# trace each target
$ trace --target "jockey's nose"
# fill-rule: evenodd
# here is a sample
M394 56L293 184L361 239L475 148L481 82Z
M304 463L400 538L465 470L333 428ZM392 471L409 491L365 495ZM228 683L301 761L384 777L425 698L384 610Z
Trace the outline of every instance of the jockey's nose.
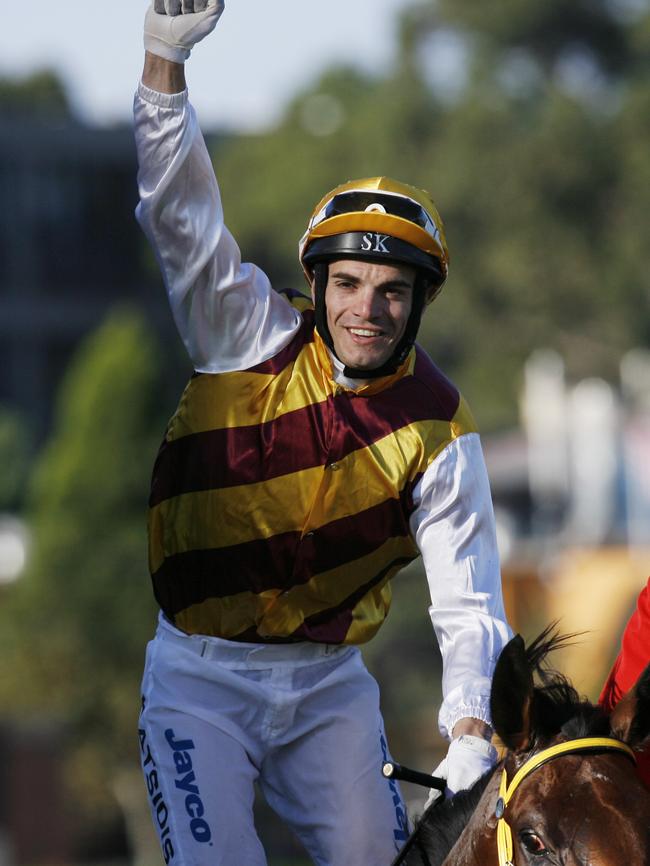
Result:
M383 304L383 295L372 286L362 286L355 295L354 314L360 318L369 322L379 317L381 313Z

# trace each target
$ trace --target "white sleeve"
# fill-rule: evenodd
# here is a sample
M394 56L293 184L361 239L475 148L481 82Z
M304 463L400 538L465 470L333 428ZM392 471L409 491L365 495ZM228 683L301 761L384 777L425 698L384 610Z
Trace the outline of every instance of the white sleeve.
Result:
M462 718L469 717L491 723L489 701L492 675L498 655L512 635L504 613L499 560L490 488L478 433L464 434L448 445L429 466L414 492L415 508L411 516L411 530L422 554L431 596L430 615L443 660L443 702L438 715L441 734L449 739L455 724Z
M161 270L175 322L197 371L214 373L247 368L270 358L287 345L300 326L300 316L285 298L272 290L266 274L254 265L242 262L239 248L225 225L218 186L198 122L187 93L164 94L153 91L140 83L134 102L135 134L139 165L138 178L140 202L136 210L136 216L152 246Z

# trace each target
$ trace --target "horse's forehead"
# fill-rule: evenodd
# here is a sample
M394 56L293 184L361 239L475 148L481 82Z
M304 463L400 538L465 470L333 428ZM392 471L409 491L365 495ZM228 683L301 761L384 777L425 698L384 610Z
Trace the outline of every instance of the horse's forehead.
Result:
M566 754L547 762L535 770L522 782L520 786L558 798L562 792L570 793L587 789L597 788L611 791L612 796L618 796L630 786L643 788L637 781L632 764L625 756L616 753L606 752L592 754L581 752Z
M576 832L578 827L583 827L583 833L595 838L608 835L623 822L650 827L650 793L635 775L632 765L623 756L614 754L567 755L542 766L523 782L520 789L513 798L509 807L513 820L520 821L538 820L546 827L561 833Z

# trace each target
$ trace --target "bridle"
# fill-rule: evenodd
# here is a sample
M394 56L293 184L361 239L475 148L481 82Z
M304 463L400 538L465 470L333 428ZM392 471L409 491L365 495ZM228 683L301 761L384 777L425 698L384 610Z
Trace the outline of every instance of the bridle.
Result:
M504 816L507 807L513 795L523 780L542 765L562 755L583 752L604 752L611 751L623 753L636 764L636 759L631 748L620 741L610 738L587 737L567 741L545 749L528 759L515 774L508 785L506 769L502 773L495 815L498 819L497 830L497 842L499 866L514 866L512 831Z
M502 773L495 815L498 820L497 827L497 842L499 866L515 866L513 859L513 842L511 829L504 816L507 807L513 795L523 780L542 765L562 755L583 752L604 752L611 751L623 753L636 764L636 759L631 748L620 741L609 738L587 737L567 741L545 749L530 758L519 768L508 785L507 774L505 768Z
M498 866L515 866L513 859L514 854L513 847L512 831L504 816L506 809L519 785L534 771L551 760L566 754L614 752L622 753L636 764L636 758L631 748L619 740L603 737L587 737L573 739L547 748L535 754L523 763L508 785L507 770L502 770L498 797L494 814L498 820L497 831ZM444 780L422 774L391 762L384 765L383 772L386 778L402 779L430 787L434 784L439 790L444 790ZM416 830L409 838L390 866L396 866L403 863L413 844L418 845L418 834ZM428 863L425 853L420 849L420 856Z

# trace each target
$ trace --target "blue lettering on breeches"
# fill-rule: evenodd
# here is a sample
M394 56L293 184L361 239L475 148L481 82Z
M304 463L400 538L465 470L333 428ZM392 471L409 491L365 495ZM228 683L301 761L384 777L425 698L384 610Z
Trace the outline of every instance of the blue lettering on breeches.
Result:
M390 779L388 782L391 793L397 823L397 827L393 832L394 838L396 842L405 842L408 837L408 827L406 814L395 780ZM380 731L380 738L383 760L384 762L389 761L387 743L384 734Z

